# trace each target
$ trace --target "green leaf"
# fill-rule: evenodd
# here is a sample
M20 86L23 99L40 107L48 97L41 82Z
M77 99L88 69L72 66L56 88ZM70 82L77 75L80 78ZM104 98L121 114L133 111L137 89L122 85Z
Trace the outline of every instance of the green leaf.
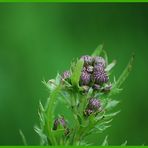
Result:
M97 133L101 133L105 130L111 126L112 125L106 125L102 124L104 125L99 125L95 126L94 132Z
M53 122L53 118L54 114L55 103L57 100L59 94L61 90L61 85L60 85L56 87L51 93L48 99L46 105L46 109L45 107L46 111L47 118L48 122L47 120L48 124L50 123L50 127L52 124L51 123Z
M19 131L20 135L22 139L24 145L27 145L27 142L23 132L20 130Z
M108 64L108 59L107 52L104 50L102 50L103 56L105 60L106 64L107 66Z
M111 63L106 67L105 71L109 72L116 64L116 60L113 60L112 63Z
M108 146L108 136L106 136L102 144L102 146Z
M125 142L120 145L122 146L126 146L127 144L127 139Z
M66 129L61 128L60 128L56 130L52 130L53 135L57 140L58 142L60 139L62 135L63 137L65 130Z
M109 100L105 108L106 110L110 110L116 106L118 103L119 105L119 101L115 100Z
M42 106L41 102L39 102L39 107L38 114L39 116L41 128L42 126L42 129L45 124L45 111L43 105Z
M113 87L111 91L108 96L110 97L114 95L118 94L124 89L116 88L118 87Z
M82 69L83 67L84 61L80 59L81 60L78 60L73 70L73 72L71 78L71 82L73 86L75 86L79 87L79 82L81 74Z
M42 129L41 129L36 126L35 125L34 129L36 133L40 136L41 144L42 145L48 145L47 136L43 133Z
M92 56L99 56L101 53L103 49L103 45L101 44L102 45L98 45L94 52L93 51Z
M89 146L93 145L91 142L91 144L83 140L81 140L79 146Z
M114 87L120 88L120 86L121 86L128 76L132 68L133 60L134 60L134 56L133 54L128 64L118 79Z
M48 90L50 92L54 90L56 86L55 81L56 80L52 79L47 82L44 80L42 82L44 85Z
M115 112L104 115L104 118L111 118L117 115L120 111L116 111L118 112Z
M51 92L59 85L61 80L61 77L58 73L55 79L50 79L47 83L43 78L42 82L46 88L47 88L49 92Z

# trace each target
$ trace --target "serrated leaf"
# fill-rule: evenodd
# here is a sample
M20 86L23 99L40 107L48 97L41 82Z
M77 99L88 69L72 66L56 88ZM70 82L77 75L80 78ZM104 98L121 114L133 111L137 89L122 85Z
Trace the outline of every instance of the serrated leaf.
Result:
M108 136L106 136L102 144L102 146L108 146Z
M123 89L115 87L114 86L111 90L111 91L108 96L110 97L114 95L119 94Z
M49 124L50 122L49 128L51 126L53 122L53 118L54 114L53 114L55 106L56 99L57 99L59 94L61 90L61 86L60 85L56 87L51 93L48 99L46 104L46 108L47 120L48 120L47 123Z
M110 123L110 121L111 123L113 119L109 119L111 120L104 121L99 124L99 125L103 125L104 124L105 125Z
M44 115L45 119L45 124L42 128L42 132L43 130L44 132L48 138L49 142L50 140L51 145L56 145L57 141L56 143L56 140L52 134L51 130L52 132L52 129L54 120L54 116L55 104L57 100L55 99L57 99L59 94L60 94L61 89L61 85L58 85L55 89L51 91L48 99L46 103L45 110L45 117ZM41 134L40 131L39 134Z
M96 125L94 132L98 133L99 131L99 133L102 132L111 126L112 125L98 125L97 127ZM97 132L97 130L98 130L98 131Z
M36 126L35 125L34 129L36 133L40 136L41 144L42 145L48 145L47 136L43 133L42 129L41 129Z
M79 82L81 74L82 69L83 67L84 61L80 59L81 60L78 60L73 70L71 78L71 82L73 86L75 86L79 87Z
M115 112L104 115L104 118L110 118L115 116L121 111L116 111L118 112Z
M120 76L115 84L114 88L115 87L120 88L120 87L126 79L128 76L132 68L133 60L134 60L134 56L133 54L128 64Z
M101 53L103 49L103 45L101 44L100 46L99 44L93 53L92 56L99 56Z

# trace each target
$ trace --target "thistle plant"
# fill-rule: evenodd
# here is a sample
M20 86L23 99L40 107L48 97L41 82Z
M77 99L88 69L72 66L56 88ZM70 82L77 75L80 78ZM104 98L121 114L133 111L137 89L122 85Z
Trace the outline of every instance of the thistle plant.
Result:
M108 64L108 58L106 53L103 49L103 45L99 45L92 55L85 55L78 59L73 62L72 63L69 70L66 71L62 74L57 74L56 78L52 79L47 82L43 80L43 84L47 87L49 94L47 101L43 107L41 101L39 104L39 112L40 125L39 127L35 127L35 131L39 134L40 138L41 145L78 145L76 146L93 144L94 143L89 143L86 139L89 135L94 134L100 134L109 127L113 117L119 113L119 111L114 112L113 110L120 101L114 98L115 95L121 92L121 86L127 77L130 71L133 60L133 55L128 64L116 81L115 76L112 81L111 78L112 70L116 63L115 60ZM67 108L72 115L70 119L66 118L65 114L61 114L60 109L59 111L58 117L55 113L56 107L58 102L62 102L62 105ZM107 138L102 142L102 145L107 145ZM72 122L74 124L69 124Z

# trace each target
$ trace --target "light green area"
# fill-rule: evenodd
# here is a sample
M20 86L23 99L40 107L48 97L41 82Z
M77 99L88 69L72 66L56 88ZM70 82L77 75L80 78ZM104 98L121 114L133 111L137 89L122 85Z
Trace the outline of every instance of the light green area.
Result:
M38 137L34 131L33 126L39 123L37 111L39 101L40 99L43 104L48 96L46 89L41 82L44 78L47 80L55 77L57 72L62 72L69 68L71 60L85 54L91 54L98 45L102 43L110 58L110 62L115 59L117 60L117 65L113 74L119 76L123 69L127 64L133 51L135 54L135 58L133 70L123 86L124 88L123 92L116 97L122 100L117 109L122 111L113 119L112 126L105 133L98 136L94 135L91 135L92 140L97 144L101 144L107 134L109 143L110 145L119 145L123 143L127 140L129 145L148 145L148 119L147 115L148 111L147 84L147 79L148 73L147 66L148 58L147 56L148 52L147 48L148 42L148 6L143 4L105 4L101 3L95 4L72 4L52 3L46 4L42 3L38 4L26 3L7 4L1 3L0 6L0 145L21 145L22 143L19 131L21 129L26 137L27 141L30 145L35 145L39 144ZM69 115L67 110L65 111L60 111L67 116ZM59 106L59 110L63 107Z

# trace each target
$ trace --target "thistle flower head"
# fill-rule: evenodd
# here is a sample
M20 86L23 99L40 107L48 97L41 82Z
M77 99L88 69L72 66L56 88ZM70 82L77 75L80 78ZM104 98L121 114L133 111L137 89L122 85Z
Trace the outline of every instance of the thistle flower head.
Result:
M80 85L89 85L89 84L91 80L91 75L86 71L82 71L80 79Z
M98 66L98 65L94 67L93 79L96 84L100 84L108 82L109 78L107 74L102 66Z
M64 117L60 118L55 119L53 127L53 130L57 130L58 126L60 126L60 125L64 128L66 128L66 122L64 118Z
M91 98L89 101L88 105L88 109L94 110L95 111L99 109L101 105L99 100L95 98Z

